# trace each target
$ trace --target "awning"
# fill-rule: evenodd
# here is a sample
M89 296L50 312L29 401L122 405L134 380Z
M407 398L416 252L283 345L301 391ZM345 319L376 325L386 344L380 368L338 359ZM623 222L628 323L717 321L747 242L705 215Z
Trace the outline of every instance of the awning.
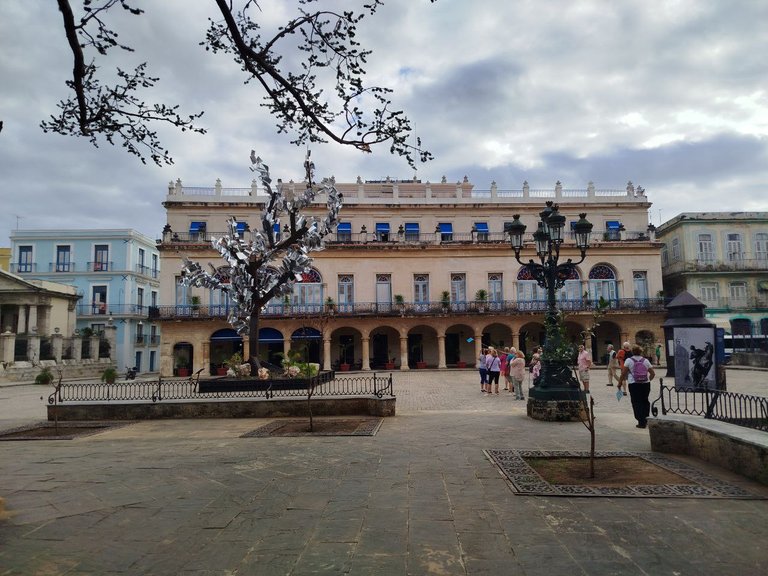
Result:
M351 233L352 228L350 222L342 222L337 225L337 233Z
M190 225L189 232L198 232L202 230L205 230L206 226L206 222L198 221L194 221L190 223Z
M246 222L237 222L237 231L238 233L242 233L245 231L247 224Z
M418 234L419 232L419 224L417 223L405 223L405 232L409 234L412 233Z
M377 223L376 226L376 233L379 234L388 234L390 231L390 227L389 223Z
M441 233L445 234L448 233L448 234L452 233L452 223L439 223L439 228Z
M476 222L475 225L476 231L479 233L485 233L485 234L489 233L489 230L487 222Z
M259 330L259 342L275 343L276 342L283 342L283 337L282 333L277 330L273 328L263 328Z
M303 327L293 332L291 336L291 340L310 340L321 339L321 333L316 329L309 327Z
M609 230L616 230L620 229L621 223L618 221L607 221L606 224L606 229Z

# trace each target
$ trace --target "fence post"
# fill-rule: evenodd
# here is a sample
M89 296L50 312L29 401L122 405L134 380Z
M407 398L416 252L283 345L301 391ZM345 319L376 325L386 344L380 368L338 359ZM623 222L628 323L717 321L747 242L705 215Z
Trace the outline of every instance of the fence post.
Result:
M63 345L63 335L57 332L51 335L52 350L53 356L57 364L60 365L62 361ZM60 330L57 327L56 330Z
M5 332L0 335L0 360L7 365L13 365L15 353L15 346L16 334L10 331L10 327L7 327Z
M36 334L29 334L27 337L27 360L31 362L39 361L40 349L40 337Z

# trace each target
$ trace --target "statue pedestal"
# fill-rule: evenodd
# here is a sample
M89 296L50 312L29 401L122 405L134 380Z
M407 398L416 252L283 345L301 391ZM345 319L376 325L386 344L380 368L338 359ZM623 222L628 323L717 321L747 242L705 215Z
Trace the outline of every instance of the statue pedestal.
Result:
M555 398L547 397L541 398L536 396L533 390L527 401L527 414L530 418L543 421L562 422L578 422L586 419L586 415L583 402L577 398L580 392L575 392L575 396L571 398Z

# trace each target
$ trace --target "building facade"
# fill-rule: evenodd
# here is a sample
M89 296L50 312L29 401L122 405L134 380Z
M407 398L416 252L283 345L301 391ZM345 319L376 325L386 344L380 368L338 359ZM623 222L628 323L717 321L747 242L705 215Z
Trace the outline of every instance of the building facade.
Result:
M159 367L160 326L148 320L149 307L159 305L160 273L160 260L155 241L131 229L98 230L13 230L11 237L11 271L20 277L53 281L74 286L80 298L77 307L77 330L88 328L99 334L111 322L116 328L114 357L118 367L135 366L141 371L156 371Z
M588 340L596 360L603 360L606 345L639 340L649 345L661 340L663 317L660 247L648 222L649 202L642 189L629 184L625 190L563 189L559 182L554 190L499 190L494 183L489 190L476 190L466 178L458 183L384 180L336 185L345 198L337 230L327 238L325 250L313 253L315 267L296 284L292 296L271 303L263 312L259 338L260 356L276 364L289 349L298 349L325 368L373 370L474 366L482 345L513 346L529 353L543 341L546 296L526 267L516 263L504 226L518 213L532 233L547 199L557 202L571 227L584 211L595 225L587 257L557 296L565 312L568 337L575 341L595 324L594 309L601 298L610 308ZM229 304L218 292L189 288L180 283L183 257L216 267L224 264L210 247L210 237L222 236L227 218L235 216L244 235L257 224L266 198L254 182L250 188L187 188L179 181L170 185L165 203L167 222L160 245L162 305L152 311L152 318L162 324L162 375L179 374L178 367L214 373L233 351L243 350L249 336L240 337L225 323ZM573 236L569 235L560 252L563 259L580 257ZM318 198L305 214L321 216L325 199ZM521 256L536 259L530 236Z
M768 212L706 212L702 213L683 213L663 224L657 229L657 237L662 243L662 270L665 293L672 297L686 290L706 305L706 316L730 335L733 349L764 348L768 332Z

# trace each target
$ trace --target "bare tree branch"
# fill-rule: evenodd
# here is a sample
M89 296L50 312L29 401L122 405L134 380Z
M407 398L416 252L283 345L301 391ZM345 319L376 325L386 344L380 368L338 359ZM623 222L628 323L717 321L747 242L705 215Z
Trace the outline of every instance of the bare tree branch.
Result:
M249 14L261 8L256 0L244 0L239 11L232 0L213 0L223 20L210 20L203 46L214 53L222 52L231 56L247 75L246 83L254 79L266 93L263 104L276 119L278 133L293 132L293 144L331 141L367 152L375 145L389 142L391 152L399 154L414 168L417 158L424 163L432 158L431 153L423 149L419 138L412 140L410 120L400 110L391 110L388 88L364 85L365 64L371 52L363 49L356 39L358 23L367 15L374 15L384 0L368 0L359 12L310 11L303 8L319 0L298 0L298 16L290 20L268 39L261 39L259 24ZM131 0L82 0L82 16L78 19L69 0L57 0L62 15L67 41L74 58L72 78L66 83L75 95L58 103L60 114L40 123L44 131L86 137L97 147L99 136L114 145L118 140L126 150L146 163L145 154L158 165L174 163L168 151L164 149L151 125L158 122L170 124L184 131L206 132L194 124L204 112L183 116L176 105L144 103L139 94L153 88L158 80L146 73L146 62L136 67L132 73L116 71L122 83L107 85L98 81L96 59L87 64L86 50L93 49L98 57L105 57L112 48L133 52L133 47L118 41L118 34L105 19L111 9L118 6L136 16L144 15L144 11L131 5ZM283 65L281 51L298 51L305 55L294 71ZM325 85L334 86L326 95Z

